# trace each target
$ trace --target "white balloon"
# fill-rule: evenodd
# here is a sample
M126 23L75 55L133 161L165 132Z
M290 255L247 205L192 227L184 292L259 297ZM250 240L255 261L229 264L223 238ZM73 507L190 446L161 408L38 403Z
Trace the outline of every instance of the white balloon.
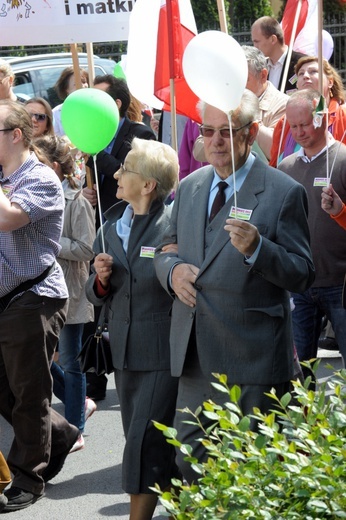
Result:
M147 0L137 0L130 15L129 24L129 33L127 49L126 72L126 77L127 83L132 95L142 102L154 108L162 109L163 102L154 96L154 81L156 61L157 34L159 18L160 4L160 0L151 0L149 10Z
M329 60L333 53L334 47L334 42L332 37L329 32L325 31L327 30L322 30L322 56L327 60ZM318 55L318 34L316 35L315 44L315 54Z
M241 47L234 38L224 32L216 31L207 31L197 35L188 43L183 56L183 70L185 78L192 91L203 101L227 113L239 106L248 78L248 67L246 57Z

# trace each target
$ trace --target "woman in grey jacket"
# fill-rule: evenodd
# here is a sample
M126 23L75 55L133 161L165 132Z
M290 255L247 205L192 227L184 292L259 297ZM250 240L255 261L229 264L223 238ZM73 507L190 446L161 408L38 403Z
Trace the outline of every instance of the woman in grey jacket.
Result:
M162 433L154 427L152 420L168 425L172 424L175 411L177 380L170 375L170 360L169 339L171 299L159 284L154 271L153 260L155 248L159 245L169 221L170 209L163 202L176 184L179 169L177 155L172 148L159 142L134 138L124 164L115 174L118 184L116 197L123 200L106 211L106 224L99 230L94 246L96 255L93 270L86 287L87 296L94 305L109 304L108 321L109 335L116 383L126 441L123 457L122 474L123 489L130 494L130 520L150 520L157 504L157 495L148 488L156 483L165 489L177 472L173 447L167 443Z

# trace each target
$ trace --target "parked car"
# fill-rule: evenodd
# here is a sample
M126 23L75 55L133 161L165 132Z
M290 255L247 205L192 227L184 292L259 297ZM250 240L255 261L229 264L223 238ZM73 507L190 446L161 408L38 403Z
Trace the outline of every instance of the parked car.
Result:
M53 108L61 102L55 91L54 86L62 71L67 67L73 65L71 53L54 53L41 55L18 57L10 57L6 59L10 64L16 76L14 92L23 98L42 97L48 101ZM102 58L94 55L94 67L95 75L113 74L114 69L116 62L110 59ZM88 69L88 61L86 53L79 53L79 63L82 68Z

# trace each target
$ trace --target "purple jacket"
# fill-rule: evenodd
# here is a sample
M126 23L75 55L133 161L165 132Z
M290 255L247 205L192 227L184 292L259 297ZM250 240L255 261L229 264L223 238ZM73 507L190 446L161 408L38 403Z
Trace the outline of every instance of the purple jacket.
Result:
M209 163L204 162L200 162L195 160L192 153L193 148L196 138L200 135L199 128L198 124L189 118L186 123L180 146L179 151L179 161L180 167L179 180L181 180L197 169Z

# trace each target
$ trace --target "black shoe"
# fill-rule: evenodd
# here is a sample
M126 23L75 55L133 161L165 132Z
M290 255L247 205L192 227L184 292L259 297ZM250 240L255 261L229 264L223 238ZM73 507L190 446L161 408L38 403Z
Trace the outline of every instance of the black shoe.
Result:
M30 492L29 492L13 486L8 490L3 493L7 499L7 503L3 509L4 512L10 512L20 510L25 508L33 504L45 495L36 495Z
M69 444L66 448L66 450L60 454L51 457L49 462L42 474L42 477L45 483L53 479L61 470L64 464L65 460L78 438L80 434L79 429L75 428L76 432Z
M0 513L4 509L8 501L6 496L4 494L0 494Z
M323 337L325 338L319 338L318 347L320 349L328 350L333 351L339 351L339 347L335 338L327 337Z

